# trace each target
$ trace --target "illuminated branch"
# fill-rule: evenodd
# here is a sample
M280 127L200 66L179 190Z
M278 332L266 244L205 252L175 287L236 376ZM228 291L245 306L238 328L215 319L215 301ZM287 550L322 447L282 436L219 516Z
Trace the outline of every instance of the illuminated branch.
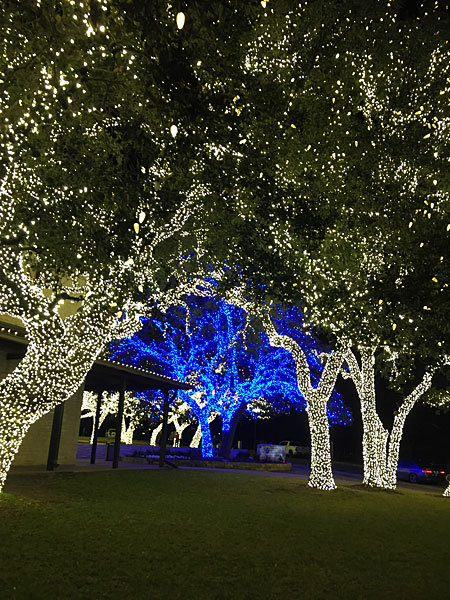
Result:
M397 469L399 457L400 446L405 422L408 415L415 404L425 393L431 387L433 374L432 372L426 372L421 382L415 388L405 399L397 410L394 419L393 425L389 437L389 444L388 449L386 471L384 479L384 486L389 489L395 489L397 480Z

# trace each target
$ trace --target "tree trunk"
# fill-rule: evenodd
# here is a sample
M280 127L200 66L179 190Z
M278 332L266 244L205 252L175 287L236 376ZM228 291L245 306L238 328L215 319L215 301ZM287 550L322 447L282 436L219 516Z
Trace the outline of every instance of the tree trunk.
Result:
M229 458L230 451L233 443L237 426L244 413L246 405L242 403L235 412L229 422L229 428L226 430L222 428L222 439L221 446L219 451L219 455L224 458Z
M133 437L135 429L135 424L130 422L129 427L125 430L122 431L122 440L120 441L126 445L132 445L133 443ZM123 420L123 424L125 423Z
M311 440L311 472L308 485L311 487L323 490L331 490L336 488L332 472L331 452L328 417L327 412L327 399L313 398L308 403L307 410Z
M185 429L189 426L188 422L181 424L179 423L178 418L175 417L173 420L173 423L175 427L176 432L178 435L178 446L181 446L181 443L182 435Z
M390 435L389 444L389 450L386 470L384 478L384 486L388 489L395 489L397 481L397 470L401 440L406 419L412 409L420 397L431 387L432 381L432 373L425 373L421 382L405 400L400 407L395 416L392 430Z
M16 454L33 420L27 407L23 405L21 413L17 410L8 410L8 407L2 404L2 411L0 415L0 431L3 433L0 436L0 493L2 490L9 470ZM2 399L0 395L0 403L2 403Z
M384 476L386 468L388 432L384 427L377 413L375 386L375 349L371 348L362 349L361 356L361 373L362 381L360 393L361 412L363 425L363 460L364 468L363 483L371 487L384 487Z
M311 472L309 486L325 490L331 490L335 488L331 465L331 451L327 410L327 404L332 393L343 362L349 350L345 343L339 345L337 349L328 355L322 374L316 387L311 385L311 369L305 353L296 341L288 336L278 334L273 323L267 314L263 319L271 345L285 348L292 354L296 367L297 381L299 389L307 403L308 417L311 440Z
M376 411L369 407L362 400L361 408L363 427L363 434L362 447L364 471L363 478L363 484L372 487L384 487L384 475L386 468L388 434L381 422Z
M192 438L190 445L191 448L198 448L200 445L202 433L201 432L201 428L199 424Z
M97 429L99 430L105 420L105 419L107 415L102 412L100 415ZM95 427L95 414L94 416L93 427L91 433L90 443L92 446L93 442Z
M198 427L191 441L190 447L194 448L198 448L201 441L202 457L205 458L211 458L214 456L213 452L211 435L210 430L210 423L212 423L216 417L217 413L210 414L208 418L206 418L203 412L199 411L194 413L198 421Z
M150 440L149 442L151 446L157 446L157 437L160 432L161 432L162 428L162 423L160 423L157 427L152 430Z
M74 316L70 325L56 317L54 321L38 322L35 329L26 330L30 341L24 357L13 371L4 379L0 381L0 492L4 483L12 461L30 425L73 395L84 381L86 374L102 349L107 338L106 329L102 330L99 322L94 335L86 339L91 323L82 322L86 329L80 333L80 322Z
M386 471L387 449L388 432L384 427L377 413L375 390L375 348L368 347L361 349L361 368L353 351L349 351L346 358L349 367L350 375L355 385L360 402L363 430L362 450L364 471L363 478L363 484L373 487L384 487L384 476Z
M201 430L201 446L202 458L213 458L214 456L211 436L210 427L210 422L208 418L202 413L197 416Z

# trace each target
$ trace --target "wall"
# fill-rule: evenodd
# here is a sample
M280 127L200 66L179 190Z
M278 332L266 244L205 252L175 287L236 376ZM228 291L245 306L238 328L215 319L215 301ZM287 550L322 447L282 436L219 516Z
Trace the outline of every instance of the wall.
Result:
M49 446L53 417L53 411L45 415L30 427L14 460L13 466L46 465L47 463ZM64 403L64 414L61 432L61 437L57 464L64 465L70 465L75 463L77 449L82 397L82 392L80 390Z

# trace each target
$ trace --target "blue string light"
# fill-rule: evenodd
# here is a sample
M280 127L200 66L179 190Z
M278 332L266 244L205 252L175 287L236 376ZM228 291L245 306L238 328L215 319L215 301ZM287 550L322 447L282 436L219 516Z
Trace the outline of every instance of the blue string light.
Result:
M212 440L208 418L213 413L220 415L222 420L222 436L230 430L235 420L241 418L243 414L256 418L261 415L261 401L269 412L281 412L294 406L304 411L306 403L298 388L295 365L290 353L283 348L275 348L270 345L266 334L247 326L246 314L243 310L219 298L191 296L187 297L183 305L171 307L162 318L150 320L142 317L143 328L140 332L111 346L111 358L135 366L148 368L170 377L189 382L196 386L193 391L179 391L179 398L190 406L201 428L202 436L202 456L207 459L213 456ZM297 340L305 351L311 366L313 383L319 380L323 367L317 353L324 351L313 336L302 332L302 315L298 309L288 309L276 319L277 328ZM351 423L351 414L335 390L330 400L328 410L330 425L336 424L345 425ZM150 402L155 400L155 391L140 396Z

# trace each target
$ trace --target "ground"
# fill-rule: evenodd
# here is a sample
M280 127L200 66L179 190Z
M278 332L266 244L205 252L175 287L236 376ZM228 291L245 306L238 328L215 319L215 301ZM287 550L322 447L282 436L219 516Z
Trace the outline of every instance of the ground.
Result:
M341 486L337 491L325 493L307 488L306 479L260 474L196 470L121 469L95 472L14 474L9 477L5 494L0 495L0 578L3 598L37 600L48 597L89 600L104 597L109 599L258 600L337 598L437 598L449 595L445 576L450 558L450 500L441 497L442 489L431 488L427 494L406 489L396 493L368 491L356 483Z

